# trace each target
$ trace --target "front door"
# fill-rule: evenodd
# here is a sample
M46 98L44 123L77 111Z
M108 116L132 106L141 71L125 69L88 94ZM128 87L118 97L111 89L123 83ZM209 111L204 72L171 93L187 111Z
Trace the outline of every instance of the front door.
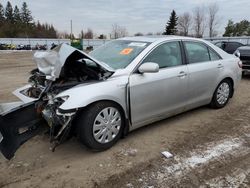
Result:
M141 63L151 62L158 63L160 70L156 73L143 73L143 74L136 72L131 75L129 80L130 92L131 120L132 120L133 129L143 125L151 121L151 122L168 116L174 113L177 113L183 111L186 103L187 77L188 74L187 65L183 64L180 44L177 40L176 42L170 42L162 44L155 48Z

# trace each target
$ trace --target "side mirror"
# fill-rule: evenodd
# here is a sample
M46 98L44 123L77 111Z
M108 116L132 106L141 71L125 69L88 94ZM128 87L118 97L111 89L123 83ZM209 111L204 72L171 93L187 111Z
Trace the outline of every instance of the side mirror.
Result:
M240 58L240 54L239 50L236 50L234 53L235 56L239 58Z
M139 72L143 74L144 73L154 73L159 72L159 65L156 63L151 62L147 62L145 63L144 63L138 68Z

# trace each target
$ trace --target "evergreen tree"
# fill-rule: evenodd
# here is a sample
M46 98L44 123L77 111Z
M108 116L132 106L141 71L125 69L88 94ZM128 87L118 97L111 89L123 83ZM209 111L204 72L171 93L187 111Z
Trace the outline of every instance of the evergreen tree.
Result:
M225 29L225 33L223 35L224 37L228 37L233 36L234 30L234 22L231 20L229 20L227 25Z
M14 23L18 24L19 23L21 22L21 17L19 8L16 6L15 6L13 15Z
M239 22L234 24L235 23L231 20L229 20L227 25L225 29L225 33L222 35L226 37L239 36L250 36L250 22L247 20L243 20Z
M166 29L164 33L166 35L175 35L177 32L178 18L175 11L173 10L170 17L168 22L166 26Z
M0 23L3 23L5 20L4 13L4 9L1 3L0 4Z
M13 9L11 4L8 0L6 7L5 12L6 21L8 22L13 23L14 19L13 14Z
M234 35L235 36L247 36L250 28L250 22L246 20L244 20L240 21L241 22L235 24Z
M0 2L0 37L4 38L19 37L23 38L24 37L46 38L56 38L58 34L53 25L51 25L47 23L41 24L40 22L34 23L33 24L33 20L31 12L28 8L27 3L22 3L21 12L18 6L13 6L14 8L14 12L10 2L8 2L4 10L4 8Z
M31 23L33 20L31 13L31 11L29 10L26 2L25 1L22 5L21 12L21 17L22 23L27 24L27 25Z

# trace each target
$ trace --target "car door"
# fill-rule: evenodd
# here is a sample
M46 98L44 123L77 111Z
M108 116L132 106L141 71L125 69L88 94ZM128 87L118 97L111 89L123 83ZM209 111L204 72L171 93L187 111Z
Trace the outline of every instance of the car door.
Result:
M221 57L217 53L204 43L200 42L184 41L184 45L188 63L187 66L189 74L188 79L188 91L187 89L188 103L187 108L192 108L209 103L213 94L214 90L218 83L219 74L223 69L223 65L221 62Z
M159 64L159 72L155 73L144 73L142 74L136 71L131 75L129 80L130 94L131 117L133 128L136 128L143 125L147 122L158 120L168 116L172 114L177 113L183 110L186 102L187 76L187 66L183 62L181 45L179 41L170 42L164 43L155 48L141 63L142 64L148 62L153 62Z

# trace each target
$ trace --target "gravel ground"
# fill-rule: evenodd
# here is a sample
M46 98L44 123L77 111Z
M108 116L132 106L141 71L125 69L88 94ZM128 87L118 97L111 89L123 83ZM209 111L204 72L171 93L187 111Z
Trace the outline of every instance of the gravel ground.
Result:
M121 140L113 147L107 151L98 153L92 152L79 144L75 138L58 147L53 154L49 149L48 135L38 135L23 145L17 152L15 157L9 161L0 156L0 187L86 187L210 187L250 187L250 77L244 77L234 97L224 109L214 110L207 107L202 107L139 129L129 134L126 138ZM32 52L0 53L0 102L6 102L17 100L11 93L14 89L27 83L28 72L35 67L32 61ZM172 158L165 158L160 152L167 151L173 154Z

